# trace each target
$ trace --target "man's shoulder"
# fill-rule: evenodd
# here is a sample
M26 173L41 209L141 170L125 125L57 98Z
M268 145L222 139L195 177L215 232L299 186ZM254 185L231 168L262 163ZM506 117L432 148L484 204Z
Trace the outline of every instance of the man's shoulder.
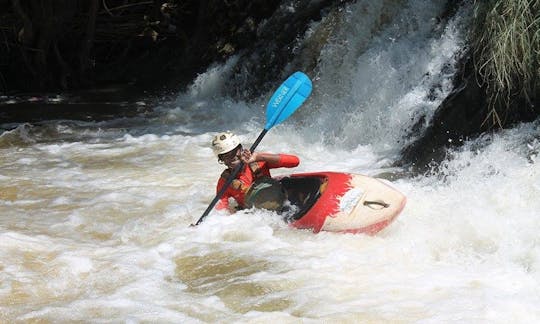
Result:
M228 179L231 174L231 173L230 169L225 169L221 174L221 176L219 177L226 179Z

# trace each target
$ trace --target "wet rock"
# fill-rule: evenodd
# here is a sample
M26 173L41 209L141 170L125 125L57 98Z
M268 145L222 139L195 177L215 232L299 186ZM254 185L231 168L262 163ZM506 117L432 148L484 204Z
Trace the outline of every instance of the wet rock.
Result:
M445 159L447 149L461 146L464 142L486 132L492 132L515 125L515 123L533 121L538 117L540 104L538 94L530 101L518 96L511 100L508 107L503 101L494 106L501 118L502 124L495 123L489 118L492 107L489 105L485 85L480 85L481 78L477 74L471 55L466 55L454 80L454 91L441 103L433 117L430 125L419 139L403 149L402 158L397 164L410 166L413 171L423 172Z

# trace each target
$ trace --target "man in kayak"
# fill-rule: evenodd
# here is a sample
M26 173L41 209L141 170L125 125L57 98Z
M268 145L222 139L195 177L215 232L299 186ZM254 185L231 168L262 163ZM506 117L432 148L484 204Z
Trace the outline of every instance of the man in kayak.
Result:
M299 162L299 158L293 155L284 154L262 153L257 152L251 153L250 150L243 148L238 137L234 134L230 132L224 132L215 136L212 142L212 149L218 158L218 162L228 167L223 172L217 183L217 193L223 187L233 170L241 161L244 162L244 166L220 199L216 207L218 209L227 209L231 210L229 204L229 198L233 198L237 203L239 209L253 207L259 207L277 211L281 210L286 195L279 182L275 180L271 179L270 169L282 167L290 168L298 166Z

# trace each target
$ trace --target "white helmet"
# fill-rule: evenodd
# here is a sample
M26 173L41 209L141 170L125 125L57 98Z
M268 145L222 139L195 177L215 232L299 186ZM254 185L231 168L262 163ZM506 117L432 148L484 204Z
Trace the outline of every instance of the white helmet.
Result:
M216 135L212 141L212 148L215 154L218 155L226 153L231 151L235 149L240 144L240 140L236 135L231 132L224 132Z

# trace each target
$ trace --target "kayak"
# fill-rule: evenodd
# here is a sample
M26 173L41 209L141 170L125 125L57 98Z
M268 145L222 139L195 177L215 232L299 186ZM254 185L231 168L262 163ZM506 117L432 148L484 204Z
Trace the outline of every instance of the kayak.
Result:
M405 206L406 198L403 194L382 180L358 174L333 172L316 172L312 173L293 174L277 178L285 189L287 194L287 198L290 204L289 210L284 213L287 221L294 227L300 229L311 229L316 233L324 231L347 233L363 233L372 235L380 231L387 226L398 216Z

